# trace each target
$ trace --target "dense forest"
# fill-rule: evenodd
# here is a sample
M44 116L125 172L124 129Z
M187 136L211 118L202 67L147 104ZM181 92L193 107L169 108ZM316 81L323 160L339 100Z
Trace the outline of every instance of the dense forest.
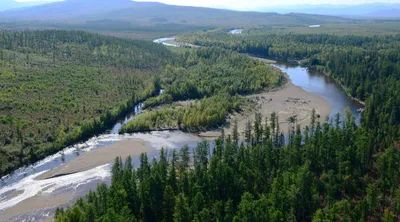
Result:
M255 123L248 123L244 135L238 135L237 126L231 135L223 135L213 143L201 142L193 151L186 146L179 150L161 150L159 159L149 160L145 153L140 156L140 166L136 169L132 166L129 157L125 162L118 157L113 165L111 186L102 184L67 209L56 209L56 221L316 221L379 221L392 222L400 220L400 154L399 150L400 122L399 104L400 70L400 36L391 34L375 36L362 35L330 34L273 33L262 31L240 35L229 35L223 30L182 35L179 40L210 47L217 47L260 56L288 61L298 61L308 67L318 69L333 77L350 96L366 102L360 125L356 125L350 111L346 111L343 120L339 115L323 123L313 114L310 126L303 129L296 125L296 118L291 119L291 127L285 140L275 113L266 118L256 113ZM167 100L162 99L164 95L149 100L147 106L151 108L160 104L190 97L180 98L187 93L174 92L173 85L181 82L170 81L171 89ZM157 110L173 124L177 124L179 118L174 107ZM151 127L158 124L160 117L151 111L142 120Z
M148 41L118 39L80 31L26 31L22 32L0 31L0 176L10 172L14 169L25 164L32 163L73 143L87 138L95 134L102 132L114 124L116 120L132 110L134 105L158 93L160 86L154 76L168 64L173 63L174 55L166 48Z
M205 98L191 102L181 102L185 104L174 104L150 111L139 115L121 128L120 133L129 133L156 130L175 130L179 129L188 132L195 132L204 131L210 129L215 129L226 123L226 119L231 112L235 111L240 112L241 110L241 106L244 102L244 98L238 95L234 96L230 96L229 94L219 94L214 96Z
M228 35L225 30L221 30L184 34L177 40L205 46L216 46L254 55L286 61L300 61L303 65L321 70L335 79L351 97L361 100L366 102L366 112L362 122L364 127L374 131L381 140L389 132L397 141L400 128L400 93L399 89L400 85L400 34L382 34L373 36L360 34L356 35L347 35L343 32L339 35L322 33L304 34L288 31L277 34L263 29L240 35Z
M237 94L244 95L250 94L273 88L279 86L283 83L284 78L280 71L261 62L250 58L244 55L230 51L217 48L204 48L182 54L179 59L180 63L176 66L167 65L166 69L162 72L164 93L153 100L146 101L145 106L150 107L157 105L167 97L174 101L181 101L191 99L200 99L204 97L209 97L222 92L225 92L233 96Z
M321 123L315 115L311 125L303 130L293 122L289 135L289 141L286 146L279 131L279 124L274 113L266 119L257 114L255 122L247 127L245 133L245 141L240 142L237 130L228 136L222 135L215 143L213 148L208 142L201 142L193 151L186 146L178 151L161 149L159 159L149 160L146 154L141 155L139 168L135 169L129 157L125 162L117 158L112 169L112 182L110 187L102 184L67 209L56 209L56 221L316 221L378 221L393 222L399 220L400 207L399 168L400 154L397 143L389 142L376 145L374 134L361 126L357 127L349 110L341 123L339 116L327 122Z

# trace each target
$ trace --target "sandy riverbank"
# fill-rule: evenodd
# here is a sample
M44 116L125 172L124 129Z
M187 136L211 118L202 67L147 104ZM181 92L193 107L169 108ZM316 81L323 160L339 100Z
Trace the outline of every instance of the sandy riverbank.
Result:
M255 113L260 113L264 121L265 117L270 117L271 113L275 112L279 119L280 130L287 134L289 127L288 117L296 116L297 124L304 127L311 123L311 118L312 110L315 109L318 116L320 116L320 121L324 121L327 116L331 113L332 108L328 102L320 96L307 92L302 88L293 84L288 76L285 74L287 82L282 88L272 91L246 96L257 104L255 108L256 109L248 110L242 113L237 113L230 115L228 120L229 126L224 128L225 134L232 134L234 121L236 120L238 124L238 130L241 136L244 137L244 133L246 126L246 124L249 120L253 123L255 119ZM209 131L198 134L200 136L208 138L213 138L221 135L220 130ZM276 63L276 61L252 56L253 55L247 55L254 59L270 64Z
M232 132L234 120L237 120L238 124L238 131L243 135L247 121L254 122L256 112L260 113L264 118L267 117L269 118L272 112L276 112L279 118L280 130L287 134L289 125L288 118L292 116L296 116L297 122L302 128L310 124L312 109L316 109L316 114L320 116L320 121L324 121L325 117L329 116L332 108L326 100L319 96L308 92L298 86L293 85L288 78L288 81L283 88L270 92L266 92L252 95L247 97L256 103L255 109L241 113L236 113L230 116L228 120L231 124L227 127L224 128L226 134L231 134ZM217 137L220 135L220 131L207 131L198 135L205 137Z
M26 219L24 215L30 215L29 218L34 217L40 221L47 217L41 214L53 214L56 207L60 206L64 206L87 191L79 189L77 189L81 181L90 180L96 178L96 173L105 169L105 164L112 162L118 156L124 158L131 156L138 156L142 153L154 151L144 144L146 143L139 139L130 140L120 141L112 145L108 146L88 152L76 158L67 164L58 167L42 174L30 180L31 186L26 187L29 190L20 190L12 192L5 200L10 200L14 198L18 198L23 197L25 192L30 193L30 189L38 189L35 195L21 201L11 207L6 209L0 213L0 221L19 221ZM100 172L100 177L105 177ZM53 190L49 194L48 190ZM73 186L68 185L70 182ZM94 184L97 181L93 180Z
M4 211L0 213L0 222L24 221L24 214L29 214L29 212L33 212L32 214L36 216L41 219L38 221L53 221L53 217L49 217L45 219L40 217L42 215L35 215L34 212L48 208L54 208L65 204L73 200L73 195L66 195L52 196L52 197L40 195L35 196L27 199L19 203L13 207L9 208Z
M119 156L123 158L123 159L129 156L138 156L142 153L151 151L151 149L146 146L142 140L128 140L124 141L121 141L107 147L91 151L80 156L76 158L69 163L58 167L45 173L38 176L34 179L41 180L69 174L85 171L104 164L112 162L115 158Z

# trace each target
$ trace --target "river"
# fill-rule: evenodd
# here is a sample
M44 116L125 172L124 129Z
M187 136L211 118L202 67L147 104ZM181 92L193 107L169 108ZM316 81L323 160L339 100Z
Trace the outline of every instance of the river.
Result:
M118 131L120 127L134 117L135 113L140 113L142 104L138 104L135 108L132 113L118 123L109 131L99 136L93 137L86 142L77 144L66 148L58 153L49 157L30 166L22 168L16 171L11 175L2 178L0 186L0 221L35 221L42 220L54 213L55 207L54 205L22 212L14 211L10 214L6 209L12 209L16 205L31 199L39 194L43 198L35 201L45 201L54 197L69 195L71 197L60 206L66 206L78 198L82 196L89 190L95 188L98 183L103 182L109 183L110 179L110 169L111 163L91 169L87 171L45 180L34 180L35 177L49 170L68 163L76 157L92 150L99 149L122 140L141 139L154 150L148 154L150 160L158 157L158 152L161 147L173 149L179 148L186 144L193 148L196 144L204 139L195 135L176 131L167 131L118 135ZM343 114L344 108L349 107L358 118L357 109L363 106L353 101L328 77L320 73L300 66L278 63L274 65L287 73L293 84L301 87L307 91L322 97L332 106L331 118L338 112ZM163 43L171 38L153 40L157 43ZM139 166L139 160L137 157L132 159L135 166Z
M159 151L162 147L169 149L181 148L184 144L194 149L198 142L205 140L195 135L181 132L182 131L161 131L145 133L138 133L121 135L117 134L121 126L125 124L141 111L142 104L138 104L131 113L122 120L116 123L112 129L102 135L92 137L88 141L71 146L30 166L21 168L10 175L2 178L0 182L0 221L40 221L53 214L56 206L48 206L38 209L34 208L22 213L20 206L15 207L18 203L23 205L24 201L31 204L35 201L46 201L53 199L61 198L61 202L65 203L60 206L66 206L84 195L91 189L96 188L97 184L103 182L110 183L110 175L111 163L100 166L87 171L44 180L34 180L38 175L62 165L67 164L80 155L93 150L102 148L123 140L142 139L147 146L151 147L153 151L148 153L149 161L158 157ZM139 157L133 157L133 164L139 167ZM71 196L66 199L65 195ZM23 209L27 207L22 206Z
M361 115L357 111L357 110L364 107L363 105L355 101L348 97L344 91L338 86L334 80L320 72L309 68L285 63L277 62L274 66L280 69L288 75L293 84L299 86L308 92L315 94L325 99L329 103L332 108L330 115L330 118L334 118L334 117L338 112L343 116L344 111L348 106L355 117L356 122L359 123Z
M242 34L242 33L244 29L231 29L233 30L229 30L228 33L231 34L237 35L238 34Z

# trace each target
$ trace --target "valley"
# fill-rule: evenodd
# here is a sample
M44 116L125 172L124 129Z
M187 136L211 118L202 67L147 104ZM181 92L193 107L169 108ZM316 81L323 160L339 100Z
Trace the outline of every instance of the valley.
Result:
M214 8L176 5L154 2L122 0L67 0L26 7L18 7L29 3L6 2L1 4L17 9L0 11L0 221L182 221L379 221L392 222L400 220L400 110L400 24L392 12L382 17L380 10L397 5L380 3L343 6L322 5L313 7L302 5L284 13L266 12L260 7L254 11L248 10L254 2L236 2L243 5L241 11L232 10L232 6ZM318 10L322 13L306 14L301 12ZM354 15L338 16L342 10ZM381 16L374 19L367 14Z
M4 208L0 215L8 220L12 218L20 220L25 219L43 220L58 207L65 206L78 198L88 190L94 188L96 183L104 181L110 184L110 165L115 158L119 156L125 158L129 155L132 156L134 165L139 165L139 155L145 151L151 157L159 158L159 148L177 149L186 144L190 144L190 148L194 149L197 143L201 141L211 141L221 135L221 131L210 131L198 133L199 135L177 131L160 131L119 135L117 133L122 125L118 122L110 132L100 136L96 136L83 143L79 143L63 150L53 156L31 166L18 170L22 172L3 179L3 187L0 192L7 193L0 201L4 205L11 208ZM315 109L322 122L326 116L333 118L337 112L343 112L345 107L350 106L354 115L358 115L356 109L361 106L351 102L350 98L344 95L338 101L337 94L341 92L340 88L331 82L324 80L323 74L316 75L311 73L304 68L277 63L276 67L287 74L288 82L280 89L269 92L249 96L257 105L253 109L232 115L228 117L229 127L225 128L225 133L233 135L233 119L238 121L238 130L243 140L248 120L253 122L255 113L260 113L267 118L272 112L276 112L280 120L279 124L283 132L287 132L290 128L289 117L296 116L298 125L305 126L310 124L312 109ZM28 181L33 184L46 183L46 189L41 192L36 191L33 195L23 188ZM317 92L321 87L325 88L329 87L337 90L327 95ZM46 202L52 200L50 205L37 204L38 199ZM136 114L140 115L142 104L134 108ZM125 124L136 117L128 116L121 124ZM65 193L74 194L68 198L64 197ZM165 40L171 40L165 37L161 42ZM77 189L72 193L71 188ZM307 77L310 81L304 81ZM298 98L290 98L294 95ZM45 191L50 188L51 192Z

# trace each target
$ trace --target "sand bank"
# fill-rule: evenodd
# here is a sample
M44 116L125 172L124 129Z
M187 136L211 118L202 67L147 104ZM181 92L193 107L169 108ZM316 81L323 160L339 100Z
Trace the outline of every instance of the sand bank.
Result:
M224 128L226 134L232 134L234 120L236 120L238 124L238 131L243 138L246 124L249 120L253 123L255 119L255 113L261 113L264 122L265 117L269 118L272 112L276 113L279 119L280 130L285 133L287 133L289 129L289 123L288 118L293 116L296 117L297 122L295 122L303 128L311 123L312 110L315 109L318 116L320 116L320 121L324 121L327 116L331 113L332 108L326 100L315 94L307 92L302 88L293 84L288 76L285 74L287 82L283 87L269 92L265 92L248 96L247 97L256 103L255 109L250 110L240 113L235 113L229 116L228 122L229 126ZM214 138L221 135L220 130L210 131L201 133L198 135L207 138ZM247 55L254 59L270 64L276 63L276 61L252 56L253 55Z
M289 117L295 116L298 124L302 127L309 125L311 121L311 117L312 109L315 109L320 118L321 122L325 120L325 117L329 116L332 108L326 100L319 96L308 92L298 86L293 85L289 79L284 87L272 92L266 92L252 95L247 97L256 103L255 109L241 113L236 113L230 116L228 120L230 124L229 126L224 128L226 134L232 134L233 124L235 120L238 122L238 129L243 137L246 124L249 119L253 123L255 119L255 113L260 113L263 117L263 121L265 117L269 118L272 112L278 113L280 128L282 132L287 133L289 125L288 120ZM220 131L210 131L198 134L203 137L217 137L220 135Z
M27 199L10 208L9 208L4 211L0 213L0 221L22 221L25 219L23 214L30 212L34 212L48 208L53 208L69 202L73 199L73 195L64 195L48 197L48 196L37 195ZM42 220L42 215L37 215L37 218L41 218L38 220ZM48 221L53 221L50 217Z
M58 167L45 173L38 176L34 179L41 180L69 174L85 171L93 168L113 161L116 157L120 157L125 158L129 156L138 156L142 153L151 151L151 149L144 144L144 141L140 140L128 140L124 141L121 141L107 147L91 151L80 156L76 158L67 164Z
M64 206L72 201L81 195L81 191L75 190L81 182L72 183L76 180L88 178L98 172L97 168L101 167L106 164L111 162L118 156L125 158L129 156L138 156L142 153L149 152L153 150L145 145L144 141L137 139L131 140L120 141L112 145L88 152L76 158L67 164L58 167L42 174L33 179L30 183L38 183L41 190L35 195L23 200L15 205L0 212L0 222L5 221L21 221L27 218L35 217L39 222L47 217L41 214L48 212L51 216L54 212L54 209L60 206ZM12 191L4 200L8 200L19 197L23 192L21 191ZM67 185L56 188L58 183L62 184L69 183L64 180L71 180L72 188ZM57 189L49 193L45 191L49 189ZM60 192L56 191L60 188Z

